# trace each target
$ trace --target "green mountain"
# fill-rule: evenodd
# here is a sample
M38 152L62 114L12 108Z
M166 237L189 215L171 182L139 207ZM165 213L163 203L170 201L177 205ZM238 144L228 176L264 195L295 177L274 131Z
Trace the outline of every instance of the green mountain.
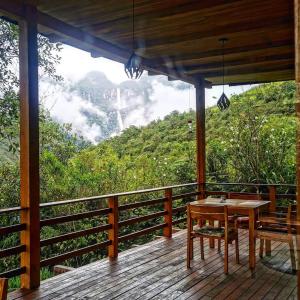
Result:
M105 194L196 181L195 142L195 112L185 113L173 112L162 120L153 121L147 126L139 128L132 126L119 135L101 142L97 146L90 145L72 133L70 126L59 124L51 119L45 111L41 118L41 151L40 160L41 182L41 201L46 202ZM242 94L231 97L231 104L228 110L221 112L215 106L206 110L207 169L207 181L287 183L295 183L295 142L296 122L294 112L295 84L290 82L260 85ZM19 205L19 164L17 159L0 161L0 207L11 207ZM56 244L50 247L43 247L41 254L43 259L107 240L106 233L100 233ZM51 227L42 227L40 238L44 239L74 231L93 227L106 222L106 217L95 217ZM89 202L41 210L41 218L45 218L97 209L102 204ZM92 262L105 256L105 251L100 250L83 256L67 260L64 264L75 267ZM121 220L148 214L157 211L157 207L144 207L120 213ZM146 222L122 227L120 235L124 235L156 224L162 220L158 218ZM135 195L121 198L119 203L138 201L163 196L162 192L143 195ZM18 257L15 256L0 263L0 272L18 267ZM18 237L13 235L0 241L0 248L15 247L18 243ZM142 243L152 238L151 235L121 244L119 249L128 249L132 243ZM2 226L10 225L19 220L3 215L0 218ZM1 143L2 155L8 158L11 154L6 145ZM191 133L188 127L188 120L192 120L193 128ZM48 277L52 275L47 268L43 276ZM18 286L18 281L12 281L11 286ZM183 204L178 199L174 206Z
M222 113L216 106L206 110L207 169L207 181L254 182L293 183L295 179L295 134L296 126L294 112L294 99L295 87L293 82L267 84L256 87L240 95L236 95L231 98L231 107ZM72 179L68 182L75 182L71 189L78 197L83 185L86 192L92 195L101 193L122 191L194 181L196 177L195 146L195 112L183 113L173 112L162 120L154 121L147 126L139 128L133 126L127 129L120 135L102 142L96 146L84 150L70 159L67 173ZM191 134L188 128L188 120L193 120L193 129Z

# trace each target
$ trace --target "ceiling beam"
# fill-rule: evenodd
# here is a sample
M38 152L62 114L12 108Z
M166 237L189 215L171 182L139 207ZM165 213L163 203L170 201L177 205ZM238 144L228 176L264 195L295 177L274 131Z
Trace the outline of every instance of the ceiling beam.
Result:
M279 63L282 61L290 60L294 58L294 54L291 50L289 53L273 54L275 55L264 56L258 57L260 56L252 56L240 59L233 60L227 61L224 62L226 70L231 67L234 67L248 65L254 66L259 63L274 62L274 64ZM191 74L199 72L204 72L208 71L212 69L218 69L222 70L223 66L221 60L217 62L207 63L183 67L183 68L187 74Z
M227 81L226 78L227 76L242 75L247 74L245 75L254 74L258 74L265 73L273 71L275 72L277 71L292 70L294 67L294 62L295 61L291 60L290 61L283 64L273 64L269 66L263 65L259 67L249 65L248 67L234 69L232 70L225 70L225 82ZM222 72L220 71L212 71L210 72L205 72L201 73L202 77L204 74L205 78L213 78L222 77Z
M152 60L152 64L154 67L158 65L173 66L178 64L182 65L188 61L203 59L207 59L207 60L222 56L222 48L210 50L197 53L192 53L179 56L168 56L162 57L158 59ZM247 52L248 53L253 52L254 55L257 51L266 50L271 48L273 49L278 48L278 52L282 47L286 51L287 48L290 48L293 52L293 47L294 39L284 39L286 40L272 41L273 42L268 41L263 43L251 45L247 45L238 47L229 47L224 49L224 55L231 55L243 53Z
M283 16L275 19L270 17L269 19L263 18L256 20L255 19L245 23L245 20L228 24L221 26L217 26L213 24L209 29L198 32L192 32L182 35L184 34L173 35L168 37L167 42L165 38L147 39L142 42L143 43L138 43L138 31L136 34L137 38L137 42L140 46L139 45L139 49L145 49L152 50L166 45L166 41L168 47L173 47L178 44L195 41L207 38L226 36L233 34L238 35L236 34L248 33L250 31L258 30L262 30L267 27L269 29L277 30L284 29L288 27L293 25L293 20L292 16Z
M39 25L39 32L44 33L45 35L54 33L62 38L66 44L70 44L76 47L78 42L89 48L89 51L95 51L102 54L100 55L124 64L129 58L131 54L131 50L124 49L101 39L79 29L44 13L37 11L37 21ZM145 69L169 76L172 78L188 82L189 83L194 84L194 78L187 76L169 68L163 67L152 67L152 62L145 58L143 58L142 63ZM3 0L0 0L0 12L14 18L24 18L24 6L21 1L13 0L7 1ZM207 82L207 87L211 87L211 83Z
M179 17L185 14L189 14L190 12L201 11L201 13L205 14L206 10L214 9L220 6L226 7L231 6L235 3L241 2L243 0L211 0L207 1L191 0L186 2L173 0L174 1L156 1L157 5L154 1L149 1L150 5L145 9L146 2L142 2L142 5L139 5L138 0L135 6L135 20L136 24L143 23L145 19L150 20L155 20L171 18L173 19L179 16ZM123 28L126 32L126 28L132 21L132 4L124 1L124 5L127 4L126 7L118 7L120 14L119 16L114 10L110 11L109 19L106 18L104 21L97 22L92 24L83 25L81 28L96 31L100 31L104 28L112 27L118 23L118 27Z

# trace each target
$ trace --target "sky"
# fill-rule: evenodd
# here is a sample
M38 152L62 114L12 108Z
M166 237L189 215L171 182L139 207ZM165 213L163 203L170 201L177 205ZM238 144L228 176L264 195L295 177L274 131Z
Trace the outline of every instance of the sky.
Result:
M84 77L88 72L95 71L100 71L104 73L110 81L118 84L128 79L124 71L124 65L104 58L94 58L87 52L65 45L61 53L61 62L57 67L57 73L63 76L64 80L74 82ZM51 92L51 88L45 85L42 89L45 100L44 102L52 115L61 122L67 123L71 123L75 129L92 141L97 134L97 127L91 128L87 123L84 117L81 115L80 110L88 104L84 100L77 97L72 97L72 99L63 93L55 90ZM189 89L183 90L179 90L169 86L158 84L155 87L153 98L155 99L151 112L150 121L160 118L161 119L172 111L176 110L180 112L187 111L191 109L195 109L195 88L191 85ZM206 108L215 105L222 92L222 85L211 89L206 89ZM240 93L250 88L252 86L237 86L233 87L225 86L225 92L227 96ZM132 125L139 126L146 125L145 120L136 118Z
M90 53L74 48L70 46L64 45L61 55L62 56L62 60L60 64L57 68L58 73L62 74L66 78L73 80L77 80L82 78L89 72L95 70L101 71L106 74L109 80L115 83L120 83L128 79L124 71L124 65L104 58L95 58L91 57ZM215 105L222 92L222 86L218 86L211 89L206 89L206 105L207 107ZM242 86L235 86L233 87L225 86L225 93L229 96L233 94L238 94L250 88L250 85L246 85ZM174 98L174 95L171 96L174 100L173 106L183 107L182 103L184 100L181 94ZM190 95L193 99L192 104L194 104L195 94L193 87ZM163 96L168 96L166 92ZM216 96L216 99L212 98Z

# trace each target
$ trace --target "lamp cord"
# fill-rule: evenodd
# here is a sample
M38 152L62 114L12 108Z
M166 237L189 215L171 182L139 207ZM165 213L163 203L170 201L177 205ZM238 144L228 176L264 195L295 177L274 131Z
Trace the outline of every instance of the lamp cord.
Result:
M224 55L224 47L225 41L223 38L222 43L222 60L223 76L223 94L224 92L225 76L225 70Z
M135 50L135 0L133 0L132 5L132 43L133 53Z

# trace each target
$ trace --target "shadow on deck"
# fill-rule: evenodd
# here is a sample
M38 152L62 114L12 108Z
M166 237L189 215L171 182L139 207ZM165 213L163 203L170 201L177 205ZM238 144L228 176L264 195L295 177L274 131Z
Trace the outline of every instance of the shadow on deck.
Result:
M223 256L214 249L209 249L207 240L205 246L206 259L201 262L199 244L195 240L195 256L190 270L186 270L186 231L184 230L175 234L171 240L163 238L121 253L117 261L111 262L105 259L43 281L39 290L28 292L17 291L9 294L9 299L41 299L45 300L74 299L166 299L296 299L296 276L289 274L290 262L287 248L285 244L274 242L272 246L272 257L263 262L257 257L257 262L255 274L255 278L251 278L248 268L248 236L247 231L240 231L240 255L241 261L238 266L234 261L234 246L230 246L229 275L223 275ZM271 268L273 258L275 267Z

